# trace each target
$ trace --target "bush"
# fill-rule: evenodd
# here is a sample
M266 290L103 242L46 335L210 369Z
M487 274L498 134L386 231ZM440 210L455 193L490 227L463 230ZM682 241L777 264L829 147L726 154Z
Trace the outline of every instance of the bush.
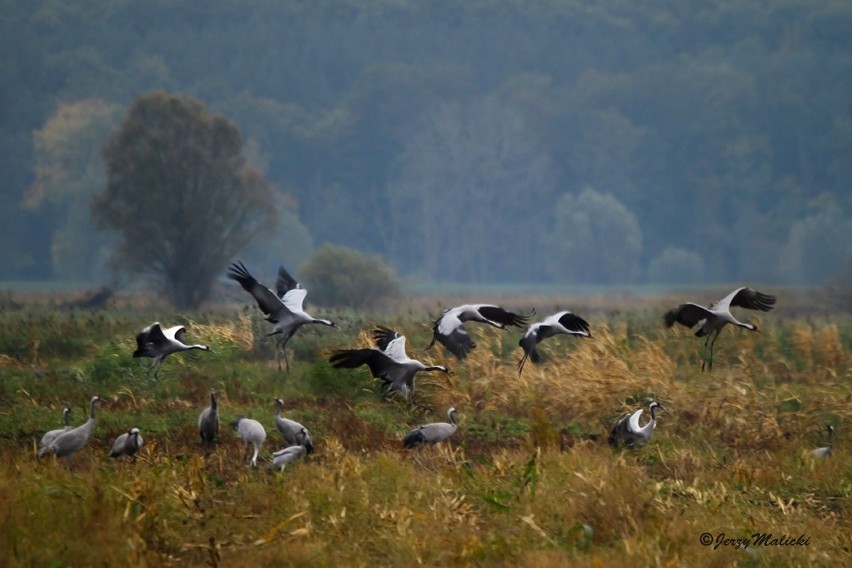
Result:
M401 289L401 284L393 269L386 265L379 256L364 254L344 246L324 245L301 267L301 273L314 301L318 304L328 306L341 306L353 308L371 307L382 300L398 296Z

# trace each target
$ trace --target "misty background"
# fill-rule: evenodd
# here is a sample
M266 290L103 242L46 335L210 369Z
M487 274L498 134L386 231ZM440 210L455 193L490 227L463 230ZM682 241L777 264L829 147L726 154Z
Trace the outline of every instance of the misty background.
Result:
M279 226L240 257L271 272L279 262L297 269L321 244L341 244L380 256L410 283L677 284L757 281L793 285L852 279L852 4L846 0L730 0L566 1L316 0L131 1L0 0L0 281L106 282L110 236L94 230L89 205L106 185L101 147L138 95L158 90L189 95L237 124L249 160L274 187Z

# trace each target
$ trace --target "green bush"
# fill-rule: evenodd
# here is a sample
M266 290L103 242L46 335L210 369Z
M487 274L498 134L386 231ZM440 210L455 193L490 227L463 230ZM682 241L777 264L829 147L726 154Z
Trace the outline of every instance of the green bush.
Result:
M371 307L386 299L398 296L402 285L392 268L385 264L379 256L364 254L348 247L332 245L324 245L301 267L301 273L311 294L310 298L320 305L356 308Z

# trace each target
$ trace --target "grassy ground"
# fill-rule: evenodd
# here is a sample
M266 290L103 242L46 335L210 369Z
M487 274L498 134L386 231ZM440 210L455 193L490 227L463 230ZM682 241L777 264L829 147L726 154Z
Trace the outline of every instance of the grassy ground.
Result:
M687 331L661 329L660 308L683 298L624 300L619 308L592 297L570 306L592 323L594 340L552 339L542 345L548 361L517 374L519 332L472 328L479 345L466 362L454 361L438 350L427 351L430 318L440 312L430 299L404 303L383 314L327 313L342 329L310 329L292 339L290 373L279 373L264 323L249 309L179 316L161 308L128 307L96 312L24 309L0 311L0 557L5 565L411 566L415 565L540 566L690 565L695 566L852 565L852 463L846 431L852 417L852 323L780 309L761 315L763 334L727 329L719 340L713 373L700 373L701 343ZM325 360L333 348L367 346L366 330L377 322L405 331L410 355L450 366L454 374L419 378L416 405L383 398L365 370L332 370ZM249 468L246 451L225 423L239 413L259 419L269 431L263 458L284 445L272 422L276 396L286 400L286 414L310 427L318 452L281 473ZM212 352L171 356L156 380L146 375L146 363L132 357L135 331L154 320L187 323L189 339L211 345ZM75 425L84 421L88 399L96 393L104 398L93 439L71 462L34 457L41 433L60 426L62 406L73 406ZM639 451L614 450L605 443L608 429L618 416L653 399L666 406L650 444ZM409 428L426 421L443 420L450 405L459 408L461 427L448 446L403 452L400 441ZM220 443L206 455L199 442L195 424L212 388L219 390L223 425ZM105 457L114 437L133 426L139 427L147 442L136 462ZM827 422L838 428L833 457L814 461L807 451L824 443ZM559 302L538 297L533 304L512 301L520 310L535 305L542 316ZM773 533L768 542L734 543L757 533ZM802 539L796 545L772 541L783 536Z

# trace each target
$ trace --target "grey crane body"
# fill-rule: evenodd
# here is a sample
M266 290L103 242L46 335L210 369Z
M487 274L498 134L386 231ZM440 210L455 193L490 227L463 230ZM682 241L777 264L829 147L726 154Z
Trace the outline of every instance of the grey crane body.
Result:
M643 408L631 413L626 414L619 419L613 428L608 438L609 444L615 447L621 445L629 447L638 447L647 443L650 439L656 425L656 409L664 409L658 402L654 401L649 404L649 409L651 417L649 421L643 426L638 425L643 412Z
M244 440L246 448L250 444L252 444L254 451L251 463L253 467L257 467L257 459L261 448L266 438L266 432L261 423L256 420L247 418L243 416L239 416L230 424L236 431L238 437Z
M48 447L47 453L51 453L61 457L69 457L81 449L88 441L95 427L96 413L96 402L101 399L97 396L93 396L90 401L90 412L88 420L83 424L59 435L52 441Z
M319 324L331 327L336 327L335 323L327 319L315 318L304 311L304 302L307 292L286 270L282 265L279 268L275 292L263 285L252 276L241 262L234 262L229 268L227 276L240 284L245 291L252 295L267 321L273 324L273 330L266 335L272 336L281 334L282 338L276 348L276 357L279 349L285 355L285 364L289 367L285 352L286 344L301 327L306 324Z
M215 391L211 391L210 396L210 406L201 412L199 416L198 423L199 434L203 443L208 445L213 443L216 439L218 435L220 423L218 412L218 405Z
M427 349L432 347L436 341L442 344L448 351L462 361L475 346L475 344L463 324L468 321L482 323L504 330L506 326L522 326L528 323L530 317L510 312L496 305L488 304L467 304L445 310L442 316L433 323L433 338Z
M556 313L539 322L530 325L519 342L524 352L518 366L519 376L528 358L534 363L538 363L542 360L537 348L538 344L545 339L561 334L592 338L588 322L569 311L565 310Z
M136 337L137 347L132 357L153 357L151 368L156 368L155 377L156 377L163 362L171 354L184 351L195 350L209 351L210 349L207 345L199 344L187 344L185 336L186 330L184 326L175 326L163 329L159 322L155 322L142 330Z
M109 457L116 458L123 456L134 456L142 446L145 440L141 436L138 428L132 428L127 432L123 433L116 438L109 454Z
M829 457L832 453L833 449L833 439L835 430L833 426L829 424L830 425L826 425L826 430L828 431L828 435L827 446L822 447L814 449L810 453L812 457L817 458L825 458Z
M276 407L275 422L277 428L287 442L292 445L303 445L308 454L313 453L314 449L310 432L301 424L295 421L281 416L281 412L284 406L283 400L279 398L275 402Z
M695 336L706 337L705 344L705 351L709 347L709 357L705 356L701 369L712 370L713 358L713 349L716 339L723 328L729 324L753 331L760 332L756 324L738 321L730 311L731 307L740 307L753 310L768 311L772 309L777 301L775 296L764 294L748 287L740 287L733 291L723 298L705 307L695 303L689 302L682 304L668 311L664 316L665 326L672 327L676 322L689 328L698 326Z
M72 411L71 409L67 407L63 409L63 415L64 427L60 429L57 429L46 432L40 440L38 456L41 457L46 454L51 443L60 435L71 430L70 420Z
M447 415L450 422L443 422L431 423L419 426L408 433L403 440L403 448L414 448L423 445L433 445L443 441L450 437L457 431L458 425L456 414L457 410L453 407L448 409Z
M305 446L300 444L295 444L274 452L272 462L270 466L272 469L283 470L288 465L300 459L305 455L307 451Z
M426 372L437 371L449 374L449 369L442 365L427 365L417 360L408 357L405 351L405 337L387 328L380 328L373 332L377 343L382 349L371 348L340 350L336 351L329 359L334 368L354 368L364 365L368 366L373 377L381 380L386 387L388 392L398 391L405 396L413 395L415 388L415 375L422 371Z

